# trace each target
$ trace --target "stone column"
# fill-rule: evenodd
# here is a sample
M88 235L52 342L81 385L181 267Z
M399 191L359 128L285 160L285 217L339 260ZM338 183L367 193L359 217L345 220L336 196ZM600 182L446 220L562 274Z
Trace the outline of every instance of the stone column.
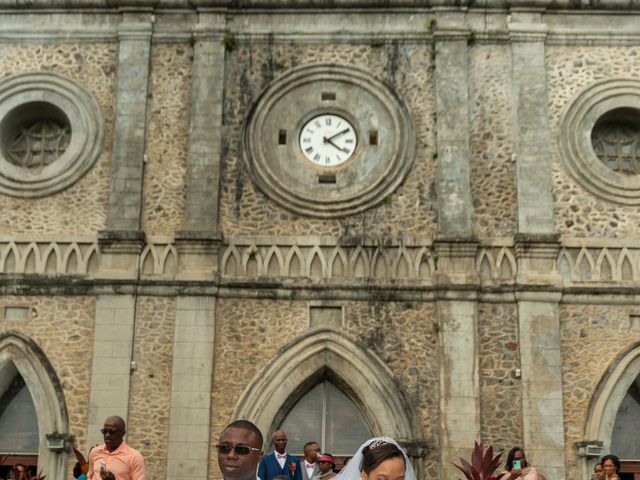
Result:
M523 395L523 432L524 444L529 460L546 474L547 478L564 479L565 473L561 354L558 308L560 293L554 287L560 283L554 263L559 248L558 239L554 236L553 201L551 190L552 179L551 175L545 63L545 42L547 27L541 23L541 12L521 11L513 9L509 26L512 54L512 76L515 119L514 126L519 235L516 240L516 254L518 262L518 284L522 286L517 296Z
M178 278L182 280L209 279L217 272L217 253L221 238L218 228L219 179L220 173L222 133L223 97L225 51L223 40L225 21L224 15L202 12L194 32L194 58L192 71L190 131L188 153L186 219L183 231L177 233L176 242L180 257Z
M145 159L145 151L149 77L150 69L150 51L152 28L152 14L145 12L124 12L118 33L119 43L116 102L116 114L113 137L112 166L107 229L113 231L133 231L140 230L142 202L143 166Z
M470 188L469 103L467 31L449 30L443 25L434 34L436 72L437 136L438 239L434 245L438 260L436 282L442 286L437 302L441 347L440 387L441 425L441 478L449 478L453 472L452 462L461 456L467 458L475 441L480 439L481 427L480 422L479 377L477 357L477 304L474 290L463 292L465 286L473 286L476 280L475 267L476 242L470 240L472 235L472 206Z
M167 478L187 478L195 480L207 480L208 476L208 468L212 376L213 368L215 299L210 297L178 297L177 305L172 373Z
M514 108L515 115L514 132L516 163L517 190L518 232L525 234L542 234L554 232L553 203L551 188L551 180L548 116L545 65L545 51L546 25L540 23L540 14L514 11L511 16L513 20L508 24L510 34L512 57L512 73Z
M105 295L97 298L90 395L88 435L87 440L89 445L94 445L102 442L102 436L99 432L108 416L116 415L120 416L126 420L128 415L129 389L134 331L135 299L132 295Z
M448 235L470 236L472 232L472 207L470 187L469 108L467 33L455 32L434 32L436 56L437 138L437 172L438 214L439 231Z

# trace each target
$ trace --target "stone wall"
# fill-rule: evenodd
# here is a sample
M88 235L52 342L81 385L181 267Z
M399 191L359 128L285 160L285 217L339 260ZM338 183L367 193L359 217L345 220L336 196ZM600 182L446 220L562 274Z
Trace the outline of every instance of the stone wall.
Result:
M0 300L0 311L4 312L5 306L22 306L31 308L31 319L24 321L6 321L0 314L0 329L4 331L11 330L18 331L35 341L44 352L54 368L61 383L65 398L69 419L69 432L76 437L76 444L81 451L87 452L86 431L88 420L90 384L95 312L95 298L87 296L58 297L2 296Z
M404 389L410 403L413 407L427 443L428 454L424 463L427 480L438 478L439 407L438 398L438 328L433 305L407 302L385 302L381 301L359 302L345 303L344 332L347 337L377 354L387 365L398 382ZM222 429L231 419L232 412L245 389L277 353L284 346L308 330L308 302L235 299L219 299L217 309L214 368L210 462L211 478L219 478L215 445Z
M75 80L93 95L99 104L105 123L105 138L103 151L95 165L75 184L59 193L39 199L21 199L2 195L3 207L0 211L0 231L4 234L68 234L72 232L77 235L92 234L104 228L106 222L109 186L117 56L117 44L98 44L86 43L74 44L62 43L36 44L4 43L0 52L0 79L13 74L32 72L52 72Z
M384 361L406 393L417 417L414 421L419 424L427 444L427 455L424 460L425 480L439 478L439 445L440 423L439 400L439 347L438 334L439 328L435 305L429 303L384 301L373 299L368 302L351 302L346 305L345 320L345 333L349 335L374 352Z
M511 108L512 102L510 49L506 46L490 45L474 45L469 51L470 63L469 69L470 81L470 119L471 183L473 207L474 233L480 237L508 236L516 233L516 205L515 164L512 160L513 146L511 121L513 114Z
M156 297L139 297L137 301L133 360L138 365L131 377L127 442L144 454L148 479L164 479L167 475L167 448L169 427L174 328L176 312L176 298Z
M577 237L633 238L637 236L640 222L640 213L636 207L616 204L602 200L588 192L567 172L558 156L557 138L560 133L559 125L563 112L581 90L598 80L623 77L638 77L640 73L640 48L632 47L587 47L551 46L546 48L547 89L549 104L549 127L552 140L551 147L553 184L552 184L555 206L554 217L557 231L563 235Z
M217 453L214 447L223 428L232 420L232 413L244 390L273 356L285 345L307 330L307 306L305 302L296 301L284 302L279 305L267 300L231 299L219 299L216 308L215 343L212 401L210 462L209 469L211 478L220 478L217 462Z
M562 342L563 392L565 431L565 449L567 478L579 478L581 473L575 442L584 440L583 436L589 404L596 387L614 358L635 342L640 341L640 330L631 330L629 316L637 313L637 307L629 305L572 305L566 304L560 306L560 319Z
M227 54L225 89L222 186L220 211L221 227L225 235L329 235L351 237L366 235L376 237L394 238L400 235L433 235L436 230L435 177L435 113L431 49L422 45L399 42L389 42L378 45L291 45L254 43L249 45L243 43ZM331 221L295 216L271 201L255 188L241 159L241 132L243 121L252 103L271 80L286 70L299 64L333 62L362 68L391 84L406 101L416 125L417 145L415 163L404 184L378 207L361 214Z
M183 228L186 191L186 170L187 146L189 131L189 106L191 95L191 71L193 59L193 45L181 43L172 44L153 44L152 48L147 147L148 160L145 170L143 228L147 234L170 235Z
M501 304L485 303L479 305L478 312L481 411L482 440L485 445L493 444L495 451L507 451L514 446L523 446L522 422L522 387L520 379L515 378L515 369L520 368L517 322L517 307L512 304Z

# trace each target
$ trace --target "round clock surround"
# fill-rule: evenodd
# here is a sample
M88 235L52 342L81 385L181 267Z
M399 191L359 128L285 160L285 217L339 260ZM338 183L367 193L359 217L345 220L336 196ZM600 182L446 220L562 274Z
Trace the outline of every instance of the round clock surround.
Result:
M254 182L263 193L282 206L298 214L323 218L336 218L364 211L381 202L400 185L410 170L414 159L415 137L413 122L404 101L392 87L374 77L371 73L353 67L333 64L313 64L294 68L273 81L253 104L244 126L243 137L243 158ZM332 122L331 128L319 128L306 136L304 129L319 120ZM345 122L339 129L333 130L334 122ZM349 124L349 131L342 132Z

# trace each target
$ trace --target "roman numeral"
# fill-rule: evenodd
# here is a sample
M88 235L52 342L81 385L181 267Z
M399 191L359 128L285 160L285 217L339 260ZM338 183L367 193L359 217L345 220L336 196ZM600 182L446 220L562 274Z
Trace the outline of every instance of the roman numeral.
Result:
M316 162L320 160L320 154L317 153L314 155L314 159Z
M313 151L313 147L307 147L309 148L305 149L305 152L309 154L311 154Z
M325 125L330 126L332 122L332 119L330 117L325 119Z
M329 165L331 161L330 162L330 157L326 156L328 157L325 157L325 162L328 166Z
M311 138L307 137L305 138L303 138L303 143L309 143L311 142Z

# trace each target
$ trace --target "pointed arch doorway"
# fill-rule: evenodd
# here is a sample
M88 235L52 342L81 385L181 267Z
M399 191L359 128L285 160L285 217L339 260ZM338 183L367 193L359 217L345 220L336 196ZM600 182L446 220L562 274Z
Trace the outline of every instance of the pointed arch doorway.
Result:
M252 420L265 435L265 449L270 450L269 440L272 434L286 421L287 415L294 411L297 404L319 384L328 381L345 395L360 413L372 436L386 435L394 438L406 447L420 479L422 467L421 460L425 453L424 442L421 437L420 424L400 385L384 362L373 352L330 329L318 329L295 340L283 348L252 381L243 394L234 411L233 418L242 418ZM321 445L324 451L332 452L326 445Z
M597 441L602 442L603 452L616 454L621 460L622 466L620 474L622 480L640 480L640 410L640 341L625 350L611 363L597 387L589 407L585 432L585 438L590 442ZM584 478L590 478L590 473L598 458L585 458L584 465Z
M0 469L0 478L8 478L11 467L20 464L24 465L33 474L37 466L39 442L39 431L35 406L28 388L14 363L10 359L0 369L0 456L7 457Z
M6 426L8 430L0 433L0 452L5 455L9 454L14 463L33 464L37 462L37 469L47 475L47 480L66 480L67 452L48 448L46 434L56 434L65 439L68 437L68 416L62 388L55 371L44 353L34 341L18 332L9 331L0 334L0 408L0 426ZM21 418L13 418L12 414L17 414Z

